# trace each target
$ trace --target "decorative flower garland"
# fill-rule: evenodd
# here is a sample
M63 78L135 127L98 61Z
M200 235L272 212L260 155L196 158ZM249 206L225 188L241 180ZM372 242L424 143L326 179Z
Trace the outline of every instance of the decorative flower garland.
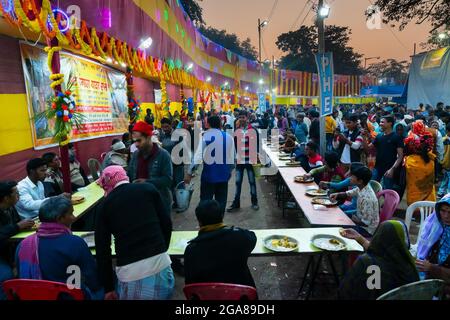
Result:
M70 78L67 88L64 92L58 92L56 96L51 98L48 102L48 108L35 116L36 120L46 119L47 120L55 120L54 136L53 140L62 145L69 141L68 138L72 130L73 124L75 124L77 128L80 128L85 119L83 115L77 111L75 100L72 95L71 88L75 82L75 78Z
M58 46L56 47L46 47L44 50L48 53L47 60L48 67L51 72L52 70L52 62L54 53L62 50L62 47ZM64 74L59 73L57 74L51 74L49 78L53 81L50 85L50 86L53 90L64 82Z
M163 116L166 117L169 115L170 107L167 91L166 82L165 80L161 80L160 83L161 90L162 102Z
M101 42L94 28L88 29L85 21L81 21L81 26L80 30L76 29L62 33L59 24L59 16L55 18L49 0L42 0L42 5L39 11L34 0L12 0L14 3L14 11L17 18L17 23L14 19L13 15L6 13L3 14L8 21L18 25L22 24L35 33L43 32L48 39L52 39L56 37L61 45L70 45L73 49L80 50L86 55L96 54L106 58L110 57L121 63L126 63L128 67L141 73L148 77L157 78L161 81L168 81L175 84L208 91L211 92L219 92L220 88L214 86L209 83L199 80L184 70L176 67L172 59L167 59L165 63L159 59L151 57L144 57L142 52L132 48L126 43L103 34ZM25 12L24 7L31 11L36 18L34 20L30 20ZM48 20L50 20L51 30L47 27ZM3 4L0 2L0 9L4 11ZM54 79L59 82L62 79Z
M128 109L129 119L129 123L130 125L134 125L137 121L141 112L140 102L141 101L135 98L135 97L133 81L133 73L131 69L127 67L126 75L127 87Z

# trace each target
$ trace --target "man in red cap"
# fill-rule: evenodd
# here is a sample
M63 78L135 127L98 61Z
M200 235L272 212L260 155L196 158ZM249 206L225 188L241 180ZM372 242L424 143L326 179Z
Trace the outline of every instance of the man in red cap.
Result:
M151 183L158 189L164 201L168 208L171 208L172 200L171 189L173 176L171 156L166 150L160 148L158 144L152 142L153 127L145 122L139 120L134 126L132 130L132 135L133 141L138 150L133 153L128 167L128 175L132 183Z

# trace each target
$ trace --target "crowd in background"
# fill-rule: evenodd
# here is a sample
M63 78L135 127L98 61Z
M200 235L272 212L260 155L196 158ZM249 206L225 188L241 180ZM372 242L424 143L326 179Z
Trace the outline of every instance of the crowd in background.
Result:
M11 236L31 228L38 217L41 223L36 233L22 241L17 250L15 265L18 278L44 279L62 282L67 281L67 265L80 265L83 276L83 288L89 297L111 299L169 299L173 292L175 279L172 271L183 263L168 254L172 228L171 210L183 211L187 209L177 202L176 191L180 184L189 184L202 163L200 198L196 213L200 229L198 237L190 242L185 252L183 273L186 283L201 282L227 282L256 286L247 265L247 260L256 243L255 234L247 230L226 226L223 221L225 213L240 210L241 187L245 171L248 177L253 211L259 210L257 187L254 168L261 154L260 137L261 130L268 130L270 138L279 140L282 150L289 153L314 178L321 188L330 190L330 197L339 201L341 208L355 222L356 227L345 231L343 236L357 240L366 250L345 278L340 290L340 297L351 299L370 299L396 287L425 277L442 279L450 283L450 200L450 107L440 103L435 107L419 105L416 111L400 105L379 104L338 106L325 120L326 153L320 156L320 114L316 106L277 106L265 112L242 106L232 112L198 110L185 116L177 112L160 120L157 129L153 113L148 109L144 121L137 122L121 139L114 139L109 150L102 155L102 173L97 182L105 191L105 197L99 205L95 226L96 254L95 260L82 239L72 234L70 228L74 219L70 194L64 193L59 156L52 152L28 161L27 175L21 182L0 182L0 240L3 247ZM378 200L371 181L379 182L383 189L395 190L402 199L405 193L408 205L418 201L442 199L437 203L435 213L425 221L424 233L418 243L417 260L410 255L409 232L401 221L380 222ZM364 287L365 267L375 262L381 267L384 279L389 279L380 290L371 291ZM72 188L76 190L91 183L76 158L75 147L70 146L70 167ZM179 154L186 162L180 163L173 158L173 150L185 140L173 136L176 129L185 129L192 139L187 154ZM0 261L1 273L0 282L13 277L11 252L5 252ZM223 149L222 158L208 161L203 153L206 147L219 140ZM236 190L231 206L226 209L229 181L234 171ZM115 265L111 249L111 236L115 239ZM220 256L214 255L218 246L226 247Z

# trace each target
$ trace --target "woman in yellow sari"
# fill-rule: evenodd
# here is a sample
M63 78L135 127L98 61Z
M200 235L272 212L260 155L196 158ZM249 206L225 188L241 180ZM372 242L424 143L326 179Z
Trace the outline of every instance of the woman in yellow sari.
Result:
M434 161L437 156L433 153L434 147L434 140L432 134L426 128L422 120L418 120L412 124L412 129L405 141L405 162L406 174L407 196L407 204L409 205L418 201L436 201L435 178L435 168Z

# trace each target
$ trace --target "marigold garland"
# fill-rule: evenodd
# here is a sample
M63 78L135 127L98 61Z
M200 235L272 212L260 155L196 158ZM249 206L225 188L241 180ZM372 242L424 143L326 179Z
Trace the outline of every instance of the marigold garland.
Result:
M43 0L40 12L37 11L35 0L23 0L23 6L20 0L14 0L15 8L15 13L18 19L17 24L22 24L31 30L36 33L44 33L47 38L51 39L56 37L61 45L68 45L77 50L81 50L83 54L88 55L94 54L100 56L105 59L109 57L120 63L125 63L132 69L144 74L149 77L156 78L164 82L168 81L172 83L198 89L206 90L210 92L218 92L220 89L210 84L196 78L182 69L175 68L173 60L169 59L164 62L158 59L153 60L153 57L144 57L142 52L132 48L125 42L113 38L103 33L101 41L98 36L95 28L88 28L85 21L81 21L81 29L68 30L64 36L59 26L60 16L54 17L51 6L50 0ZM36 18L31 21L23 8L26 8L32 11ZM47 26L47 20L50 20L52 31ZM9 15L3 14L8 19ZM58 82L62 79L54 79ZM0 2L1 10L3 7Z

